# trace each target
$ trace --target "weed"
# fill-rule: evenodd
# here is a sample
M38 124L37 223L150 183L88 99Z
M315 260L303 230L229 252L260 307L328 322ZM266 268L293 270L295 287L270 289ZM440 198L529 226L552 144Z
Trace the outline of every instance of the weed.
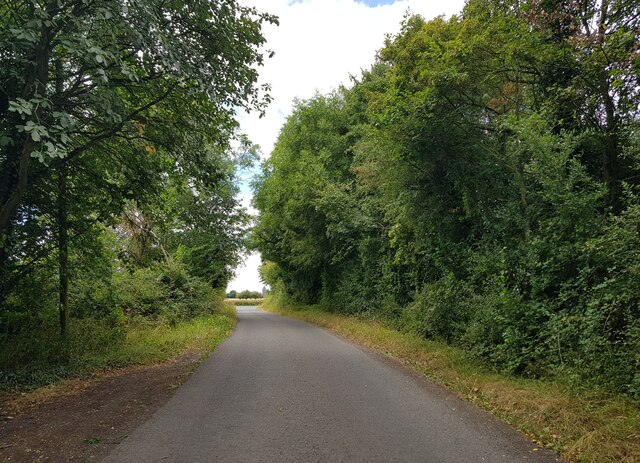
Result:
M0 346L0 390L15 391L34 389L69 378L86 376L96 371L136 364L149 364L163 362L188 351L209 352L230 334L234 326L235 308L225 306L222 313L198 317L192 320L179 322L175 325L141 319L130 320L125 327L110 327L97 320L75 320L71 322L69 335L65 338L58 337L53 327L30 338L39 342L17 342Z

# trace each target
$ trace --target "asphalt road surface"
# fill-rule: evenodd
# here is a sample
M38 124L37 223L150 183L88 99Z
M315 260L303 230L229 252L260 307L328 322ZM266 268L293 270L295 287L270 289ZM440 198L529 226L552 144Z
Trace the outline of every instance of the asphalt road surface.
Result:
M177 462L193 463L206 462L386 462L464 463L469 462L511 463L559 461L553 453L540 449L525 437L449 393L390 361L358 347L320 328L301 322L266 313L254 307L238 307L239 321L236 332L211 355L167 404L146 423L125 439L104 461L112 463Z

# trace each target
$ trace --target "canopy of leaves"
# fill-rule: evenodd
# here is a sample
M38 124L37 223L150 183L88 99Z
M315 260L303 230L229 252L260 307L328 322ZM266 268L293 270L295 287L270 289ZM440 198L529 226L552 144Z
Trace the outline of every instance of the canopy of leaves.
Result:
M286 123L257 188L255 204L261 213L251 239L267 261L261 272L278 296L296 302L320 302L331 310L369 313L403 328L465 347L507 372L531 376L557 375L637 396L640 392L640 297L636 286L637 222L639 166L638 157L640 50L639 34L640 2L571 2L470 0L459 18L426 20L416 16L407 16L398 35L388 37L376 63L348 88L298 104Z
M267 85L258 85L258 72L266 53L262 27L278 19L235 1L97 0L17 0L0 4L0 334L13 335L40 323L48 323L55 316L58 294L67 293L72 317L115 317L120 313L139 314L142 309L121 303L125 299L154 307L148 313L160 313L161 304L181 306L205 293L201 289L225 287L242 249L247 216L238 203L235 168L239 160L254 157L252 145L238 132L237 111L262 111L270 99ZM143 296L155 283L166 289L160 296Z

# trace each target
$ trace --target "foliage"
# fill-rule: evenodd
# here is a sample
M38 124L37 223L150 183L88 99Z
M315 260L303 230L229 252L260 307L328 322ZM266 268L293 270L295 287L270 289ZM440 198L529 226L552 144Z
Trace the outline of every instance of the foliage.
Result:
M178 261L170 260L146 268L142 268L130 273L115 275L115 299L116 309L129 317L142 317L154 319L161 319L173 324L183 320L187 320L207 313L216 300L220 298L220 291L214 291L210 286L200 279L189 274L185 265Z
M264 212L259 223L254 228L253 236L265 259L274 261L286 271L285 276L292 281L291 290L299 290L296 297L312 302L319 301L322 278L328 278L327 269L331 265L329 249L335 246L344 247L339 236L334 239L325 232L326 210L337 211L333 207L334 203L326 195L326 187L334 182L347 182L348 159L344 155L347 145L347 135L346 117L341 113L342 101L338 94L327 97L320 96L308 103L298 102L297 107L282 131L272 154L265 166L268 176L263 180L255 198L256 206ZM319 204L322 200L331 202L324 207Z
M255 206L261 212L250 239L264 257L263 278L272 288L271 297L282 303L317 304L331 311L362 314L427 337L460 346L504 372L532 377L558 376L638 398L640 293L637 288L639 155L638 147L639 2L557 2L469 0L460 16L430 20L407 15L397 36L388 36L375 64L349 87L299 102L286 122L256 189Z
M258 299L262 299L263 295L261 292L257 291L245 290L238 292L235 290L230 290L226 295L227 299L240 300L244 300L251 299L255 300Z
M238 137L235 111L239 108L261 111L270 98L257 83L257 67L263 63L262 24L276 22L276 18L230 1L221 3L205 0L188 3L164 2L28 1L3 4L0 25L0 78L3 90L0 102L0 270L2 277L0 304L8 295L4 294L42 262L45 256L60 249L64 261L68 237L77 244L77 237L91 231L96 222L108 226L133 203L154 223L164 220L170 233L182 226L182 239L192 241L186 252L193 269L216 285L223 285L236 258L235 251L244 217L235 210L231 140ZM170 196L172 208L162 216L158 200ZM201 227L207 232L189 237L186 226ZM239 149L250 150L245 139Z
M258 291L255 291L245 290L238 293L237 297L240 299L258 299L262 298L262 293Z
M258 84L258 72L265 59L263 25L278 23L275 17L232 0L180 2L173 1L19 0L0 4L0 264L0 353L4 374L10 375L22 368L40 372L46 365L69 372L83 370L84 354L101 356L125 345L138 325L178 327L211 313L224 297L222 291L240 257L248 218L237 199L236 167L252 162L257 151L238 129L237 110L262 112L270 100L268 85ZM60 325L60 338L53 335L56 319Z
M230 335L234 325L233 318L220 309L215 310L211 307L212 314L181 322L174 326L163 323L152 323L148 321L138 320L112 327L94 319L72 320L67 340L57 336L55 324L32 332L30 337L13 338L10 343L3 343L0 352L0 390L11 391L33 389L51 384L72 377L85 376L102 369L154 363L164 361L188 351L208 352Z

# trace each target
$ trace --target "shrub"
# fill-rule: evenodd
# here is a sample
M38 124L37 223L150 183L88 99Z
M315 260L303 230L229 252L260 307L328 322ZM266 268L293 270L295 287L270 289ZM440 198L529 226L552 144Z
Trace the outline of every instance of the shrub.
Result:
M462 282L455 279L454 275L450 275L433 283L426 284L416 296L414 301L402 313L401 327L407 331L414 332L426 337L451 342L460 339L471 316L471 310L468 303L473 294L469 287Z
M202 280L189 274L186 266L179 261L170 259L147 268L139 269L131 273L124 273L116 277L116 302L125 314L132 317L141 316L166 321L173 324L181 320L191 319L196 316L211 313L216 310L216 305L221 302L222 296Z

